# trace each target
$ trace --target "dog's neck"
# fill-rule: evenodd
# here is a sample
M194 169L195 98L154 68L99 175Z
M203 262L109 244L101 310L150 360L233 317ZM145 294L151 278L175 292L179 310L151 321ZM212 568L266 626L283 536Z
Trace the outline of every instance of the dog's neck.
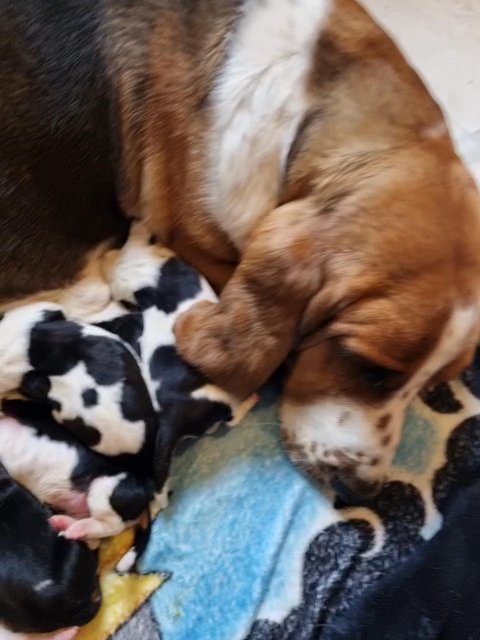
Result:
M420 82L386 35L353 0L279 0L232 2L215 16L206 10L206 3L199 1L188 31L182 10L167 10L135 64L117 61L120 71L119 95L123 146L123 207L133 215L146 218L160 239L198 267L220 288L244 249L248 236L264 214L291 197L292 187L310 180L312 165L317 180L320 160L334 175L340 170L346 154L364 156L380 154L417 128L434 131L443 118L426 91L418 92ZM149 92L141 89L144 75L150 75ZM382 94L371 95L383 86L377 75L388 80ZM311 137L312 124L319 132Z
M241 19L234 35L227 60L217 80L211 99L210 119L212 130L207 149L207 169L204 187L207 206L216 221L240 251L244 248L248 236L261 217L277 205L289 150L308 108L308 79L311 72L315 47L333 4L330 0L301 0L293 4L290 0L267 0L267 2L246 4L250 8Z

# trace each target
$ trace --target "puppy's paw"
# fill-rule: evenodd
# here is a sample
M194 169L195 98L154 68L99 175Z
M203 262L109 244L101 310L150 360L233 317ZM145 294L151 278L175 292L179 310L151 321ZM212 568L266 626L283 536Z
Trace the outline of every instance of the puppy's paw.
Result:
M260 399L260 397L258 394L254 393L241 403L235 403L234 410L234 415L231 421L226 424L231 427L238 426L240 423L252 409L256 406Z
M170 496L169 487L169 480L167 480L164 485L161 491L155 494L153 499L149 505L150 511L153 517L157 516L159 512L167 508L169 503L169 494Z
M99 539L113 536L119 534L124 530L125 526L120 525L117 521L113 522L105 521L90 517L85 519L75 520L67 516L53 516L50 520L53 527L62 535L69 540L86 541L93 539Z
M69 516L65 515L54 515L49 518L49 522L53 529L59 533L64 534L76 521L75 519Z
M115 568L115 572L119 574L123 574L136 573L136 565L138 558L137 552L135 548L131 548L125 553L117 564Z

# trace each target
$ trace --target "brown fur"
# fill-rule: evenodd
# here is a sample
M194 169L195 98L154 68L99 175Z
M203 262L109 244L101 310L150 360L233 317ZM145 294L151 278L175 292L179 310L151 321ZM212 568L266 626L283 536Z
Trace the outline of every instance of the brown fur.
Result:
M304 400L343 392L373 398L375 391L359 382L367 366L388 369L392 389L413 374L433 347L454 305L477 303L480 289L479 198L447 135L437 135L444 121L441 111L391 40L354 0L338 0L317 41L308 84L309 108L291 147L276 207L262 213L241 250L219 227L207 205L205 173L214 126L209 100L243 4L242 0L149 0L125 4L107 0L95 8L101 33L94 32L109 76L93 106L107 104L104 115L114 131L104 152L116 173L107 177L127 215L146 219L157 237L202 271L221 294L219 305L200 304L181 317L175 330L182 355L213 381L244 398L261 385L291 352L293 369L285 393ZM49 252L50 260L30 289L4 278L15 294L41 288L61 244L73 244L85 211L80 210L63 225L68 228ZM86 183L95 178L104 161L100 158L85 179L83 170L64 181L53 172L55 186L82 175ZM471 345L445 372L450 376L469 361ZM78 140L99 140L87 127L78 133ZM37 268L24 260L21 278ZM25 215L31 223L30 198L25 197ZM72 114L82 108L83 100L72 105ZM77 54L68 69L77 73ZM93 108L84 115L86 123L96 113ZM107 234L103 228L89 242ZM52 150L52 167L60 166ZM66 117L65 131L71 131L71 121ZM54 201L51 210L62 220ZM4 225L4 239L13 235ZM70 35L80 32L73 22ZM34 147L43 149L44 137Z
M362 389L359 373L340 352L345 347L373 364L395 371L397 386L417 369L437 340L454 303L471 304L477 301L480 288L479 226L480 212L478 197L447 136L432 138L428 131L443 122L441 112L418 78L391 41L361 8L350 0L340 0L319 43L311 80L311 111L291 151L280 207L259 221L237 269L223 291L219 305L199 305L180 318L176 330L182 355L210 378L244 397L263 383L300 339L300 349L285 393L304 399L335 393L372 396L371 388ZM461 366L468 364L468 357L461 357Z

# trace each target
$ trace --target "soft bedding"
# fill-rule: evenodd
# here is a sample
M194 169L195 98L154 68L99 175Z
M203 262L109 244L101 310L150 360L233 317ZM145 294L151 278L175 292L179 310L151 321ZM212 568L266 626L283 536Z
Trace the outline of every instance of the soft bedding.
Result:
M275 403L258 407L239 429L197 443L177 457L173 469L171 505L157 519L152 540L142 565L145 571L165 570L172 576L152 598L150 606L132 624L149 624L150 633L167 640L285 640L466 639L480 637L479 593L480 569L478 499L480 495L480 353L471 369L458 381L440 387L416 401L410 412L403 439L388 483L374 502L356 507L343 507L308 482L286 459L278 439L278 422ZM149 615L156 621L159 631L154 632Z

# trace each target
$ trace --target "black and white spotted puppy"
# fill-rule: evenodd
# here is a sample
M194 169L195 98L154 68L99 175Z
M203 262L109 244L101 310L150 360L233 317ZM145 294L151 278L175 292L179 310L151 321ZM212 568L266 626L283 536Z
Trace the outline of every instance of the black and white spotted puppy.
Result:
M47 402L51 406L54 418L95 452L114 457L121 457L122 466L143 473L153 473L152 457L157 429L157 417L145 381L141 364L133 350L115 335L93 325L67 320L60 307L49 303L35 303L6 312L0 323L0 394L17 390L28 399Z
M7 410L16 421L19 447L10 448L15 429L15 423L4 421L4 454L10 461L12 475L36 478L29 486L39 499L66 513L55 518L54 523L71 538L96 538L114 534L136 519L155 494L157 508L165 502L165 484L173 451L178 441L187 436L200 436L220 422L236 423L251 404L241 404L217 387L212 385L179 358L175 346L173 327L177 315L199 299L215 299L212 290L194 270L165 250L150 244L145 234L137 228L123 250L110 256L109 280L114 300L95 320L99 326L67 320L59 306L47 303L37 303L7 312L0 323L0 395L17 389L26 398L44 404L43 417L39 407L17 404L12 414L12 402ZM30 459L29 472L25 466L25 459ZM76 502L82 507L75 513Z
M70 539L96 539L115 535L123 531L126 527L137 523L152 505L155 495L155 487L153 479L138 476L122 469L109 458L93 451L81 443L74 435L63 429L54 419L47 405L19 399L3 400L2 407L4 416L0 418L0 459L11 476L15 478L42 503L59 513L51 518L51 525ZM159 506L165 506L163 494L157 501Z
M155 462L157 479L161 482L167 477L171 456L178 441L185 437L199 437L212 430L220 423L237 424L257 400L256 396L242 403L218 387L209 383L205 377L182 360L177 352L173 328L178 315L200 300L217 301L215 294L207 282L199 273L168 250L156 244L142 225L137 223L132 229L129 240L120 252L112 252L108 276L114 300L121 302L98 318L101 327L118 335L135 350L143 364L145 376L159 416L159 428Z
M149 506L156 509L165 505L165 482L155 483L154 464L158 419L145 384L140 363L133 351L116 336L96 327L66 320L57 306L39 303L7 312L0 323L0 386L2 394L17 390L32 402L4 399L2 405L4 417L0 419L0 456L11 475L27 488L42 502L63 514L52 518L53 525L71 539L91 539L115 535L138 520Z

